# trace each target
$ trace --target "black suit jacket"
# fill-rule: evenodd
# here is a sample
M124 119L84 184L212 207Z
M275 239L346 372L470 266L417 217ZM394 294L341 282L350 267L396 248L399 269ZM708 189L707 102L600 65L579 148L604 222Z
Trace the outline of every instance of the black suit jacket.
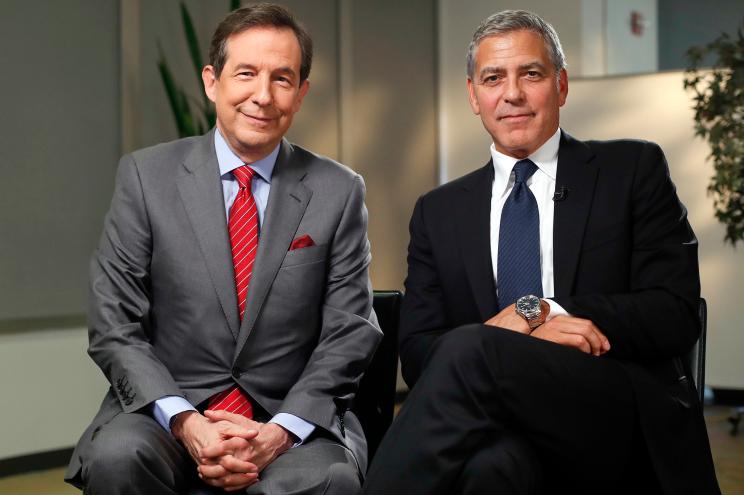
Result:
M678 199L661 149L653 143L638 141L579 142L563 132L559 148L556 189L567 188L564 200L555 202L554 223L554 299L571 314L592 320L607 336L613 348L605 357L618 360L627 370L638 399L638 412L653 463L662 484L668 493L718 493L704 424L689 373L677 357L688 351L700 334L697 311L700 292L696 239L686 219L686 211ZM429 349L439 336L460 325L483 322L498 312L490 250L489 223L493 167L491 161L486 166L420 197L410 222L409 268L400 331L401 358L404 378L412 387L423 369Z

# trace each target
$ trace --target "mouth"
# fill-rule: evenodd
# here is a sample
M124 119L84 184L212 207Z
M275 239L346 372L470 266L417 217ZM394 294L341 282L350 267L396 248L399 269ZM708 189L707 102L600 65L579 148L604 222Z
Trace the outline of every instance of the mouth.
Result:
M239 111L240 114L253 125L260 127L265 127L271 125L275 119L274 117L270 117L266 116L249 114Z
M534 113L521 113L517 114L511 114L503 115L496 118L505 123L509 123L513 124L525 122L533 117L534 117Z

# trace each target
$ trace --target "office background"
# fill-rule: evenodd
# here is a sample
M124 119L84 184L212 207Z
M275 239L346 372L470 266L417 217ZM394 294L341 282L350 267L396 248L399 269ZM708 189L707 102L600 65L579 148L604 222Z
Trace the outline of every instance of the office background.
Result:
M712 171L705 142L694 136L691 98L682 88L685 48L712 40L722 31L734 32L742 17L741 0L702 2L691 0L523 0L519 2L496 0L288 0L279 2L291 8L310 30L317 46L310 91L290 133L290 140L346 163L366 177L373 258L372 277L375 289L401 288L406 268L407 223L416 197L440 183L479 167L488 160L489 137L468 108L463 59L472 31L482 18L502 8L526 8L546 17L559 31L569 63L569 97L561 115L562 127L579 139L628 137L654 140L664 147L680 195L699 239L703 293L709 303L707 384L716 388L744 391L744 338L740 315L744 254L723 243L724 228L715 221L706 186ZM107 386L102 375L86 354L87 262L96 243L112 190L116 163L121 153L178 137L156 67L159 42L179 82L197 97L199 89L183 38L177 0L3 0L0 4L1 86L4 116L0 121L0 385L3 401L0 425L0 460L71 447L94 414ZM227 13L228 0L187 0L205 51L214 26ZM641 36L632 34L627 21L632 10L642 13Z

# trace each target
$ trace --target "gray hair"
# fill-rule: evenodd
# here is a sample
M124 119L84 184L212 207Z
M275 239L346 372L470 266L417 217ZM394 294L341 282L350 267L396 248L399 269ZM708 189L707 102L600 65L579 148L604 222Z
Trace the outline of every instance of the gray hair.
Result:
M530 30L541 36L547 49L557 76L567 65L564 53L558 36L553 26L532 12L521 10L505 10L491 15L482 22L476 30L469 45L467 55L467 76L472 79L474 74L476 50L483 39L491 36L504 34L520 30Z

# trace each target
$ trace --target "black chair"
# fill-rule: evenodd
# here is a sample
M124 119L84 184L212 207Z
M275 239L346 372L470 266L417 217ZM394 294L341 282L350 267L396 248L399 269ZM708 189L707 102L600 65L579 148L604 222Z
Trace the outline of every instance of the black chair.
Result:
M693 376L694 384L696 388L701 405L704 399L705 373L705 360L706 344L707 322L707 304L705 299L701 297L700 301L698 314L701 326L701 331L699 339L692 348L683 358Z
M393 420L397 379L398 349L397 343L400 311L403 294L398 291L374 291L373 306L383 333L383 338L359 386L352 409L358 416L368 443L368 462L370 463L383 437ZM209 495L225 492L200 484L190 489L187 495Z
M397 377L398 353L398 333L400 310L403 294L398 291L374 291L373 306L384 336L367 371L361 381L352 410L357 414L363 429L368 445L368 459L370 463L383 437L393 420Z

